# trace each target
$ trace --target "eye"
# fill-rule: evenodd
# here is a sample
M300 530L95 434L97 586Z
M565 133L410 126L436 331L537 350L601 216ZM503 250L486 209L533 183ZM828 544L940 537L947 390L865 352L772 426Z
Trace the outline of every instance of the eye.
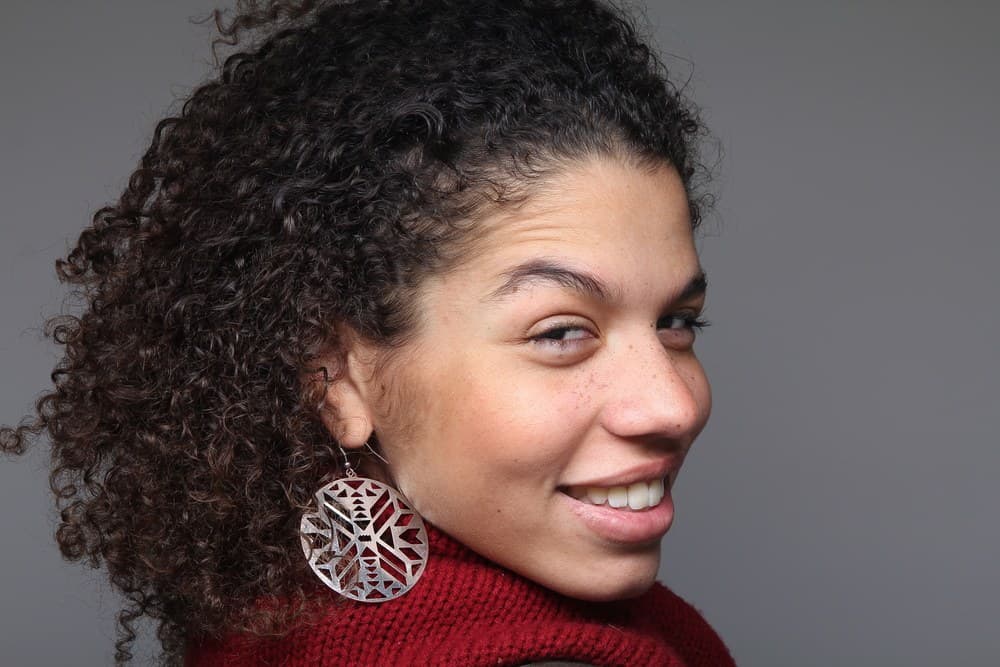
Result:
M564 343L572 341L581 340L593 337L591 333L584 328L579 326L558 326L546 330L539 334L532 336L532 340L545 343L549 342Z
M694 344L697 332L709 325L708 321L702 320L697 312L677 313L661 317L657 322L657 330L664 345L679 349L690 348Z
M550 324L541 323L537 332L529 332L526 339L542 361L557 365L566 365L575 363L589 356L594 350L598 342L598 335L593 327L588 323L578 321L568 322L555 321Z
M677 330L678 329L687 329L695 332L709 326L709 322L701 318L696 314L692 313L690 314L675 314L662 317L657 322L657 329Z

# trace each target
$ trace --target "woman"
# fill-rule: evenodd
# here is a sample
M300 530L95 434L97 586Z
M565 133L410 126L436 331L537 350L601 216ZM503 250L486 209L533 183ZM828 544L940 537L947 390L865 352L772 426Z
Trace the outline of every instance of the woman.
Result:
M692 349L704 302L705 281L695 250L698 120L621 14L593 0L356 2L247 2L221 33L234 44L250 32L255 43L227 59L219 76L196 90L178 116L164 119L118 203L100 210L58 270L85 302L81 316L54 320L50 331L66 352L33 423L3 432L4 450L20 451L29 437L45 431L54 444L53 486L62 510L58 541L66 557L102 563L130 603L120 615L119 661L126 661L135 618L156 618L167 659L193 664L518 664L555 659L601 664L731 665L725 646L693 608L656 583L660 542L672 519L671 484L710 410L708 383Z

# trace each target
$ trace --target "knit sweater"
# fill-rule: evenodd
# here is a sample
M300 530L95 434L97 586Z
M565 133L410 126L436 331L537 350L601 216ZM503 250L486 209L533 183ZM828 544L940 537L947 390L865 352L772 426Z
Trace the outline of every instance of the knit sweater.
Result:
M585 602L564 597L491 563L429 525L430 556L422 579L401 598L374 604L343 601L330 592L330 610L317 624L304 625L280 639L235 636L190 647L186 662L189 667L265 666L306 667L353 665L410 665L473 666L521 665L535 661L566 660L604 666L662 665L672 667L729 667L735 665L721 639L694 608L659 583L638 598L608 603Z

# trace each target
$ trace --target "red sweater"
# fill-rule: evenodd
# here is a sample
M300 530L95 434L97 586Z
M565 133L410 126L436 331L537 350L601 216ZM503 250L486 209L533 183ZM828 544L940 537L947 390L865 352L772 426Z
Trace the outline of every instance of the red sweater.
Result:
M659 583L639 598L611 603L584 602L561 596L489 562L428 525L431 555L421 580L403 597L377 604L342 602L331 593L330 611L319 624L300 627L280 640L240 636L192 647L187 654L187 667L246 666L309 667L351 665L438 665L473 666L522 665L528 662L563 659L604 666L660 665L674 667L734 667L734 662L719 637L695 609Z

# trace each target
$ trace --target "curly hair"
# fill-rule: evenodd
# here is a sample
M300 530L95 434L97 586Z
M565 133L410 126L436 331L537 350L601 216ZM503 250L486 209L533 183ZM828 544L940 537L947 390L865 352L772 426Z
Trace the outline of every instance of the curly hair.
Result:
M298 518L324 476L340 467L335 443L321 420L316 375L336 375L338 368L320 368L318 359L337 356L339 323L388 348L401 344L413 327L414 292L425 277L460 262L484 213L530 196L533 183L587 155L608 155L647 165L669 163L678 171L689 195L693 225L700 219L700 119L622 11L594 0L366 0L345 2L241 1L233 18L214 12L221 40L234 47L214 78L195 89L178 114L159 121L149 146L117 202L100 209L56 271L81 302L81 314L50 319L46 331L65 351L32 418L0 432L3 451L16 454L43 433L52 443L51 483L61 518L56 537L64 557L106 567L112 583L128 600L120 612L116 661L129 661L135 621L145 615L157 621L166 660L179 660L186 642L233 631L278 632L306 609L314 583L297 543Z

